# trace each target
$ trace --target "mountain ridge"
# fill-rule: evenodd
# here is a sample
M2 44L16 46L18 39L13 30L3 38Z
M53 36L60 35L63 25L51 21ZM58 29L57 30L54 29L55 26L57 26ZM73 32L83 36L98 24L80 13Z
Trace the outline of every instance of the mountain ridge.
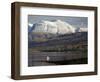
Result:
M80 42L87 42L87 32L79 32L74 34L70 34L64 35L59 37L59 36L46 40L48 41L40 42L33 41L29 42L28 46L29 44L29 47L44 46L48 46L61 45L59 44L63 45L61 44L73 45L74 43L74 45L79 43Z
M78 32L86 32L87 30L87 28L84 28L80 27L82 28L78 28L74 26L73 26L70 24L66 22L61 20L57 20L53 21L42 20L41 22L33 24L33 25L29 23L29 27L30 25L32 30L31 31L31 32L36 33L40 32L38 33L42 32L40 33L45 33L58 34L68 34ZM33 30L33 28L34 28L34 29Z

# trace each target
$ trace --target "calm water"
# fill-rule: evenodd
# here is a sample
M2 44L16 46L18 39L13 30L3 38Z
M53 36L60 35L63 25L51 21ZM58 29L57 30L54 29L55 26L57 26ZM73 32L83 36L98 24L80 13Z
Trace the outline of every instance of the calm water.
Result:
M87 62L87 54L85 54L81 51L69 51L67 52L29 52L28 57L28 66L38 66L53 65L60 65L75 64L86 64Z

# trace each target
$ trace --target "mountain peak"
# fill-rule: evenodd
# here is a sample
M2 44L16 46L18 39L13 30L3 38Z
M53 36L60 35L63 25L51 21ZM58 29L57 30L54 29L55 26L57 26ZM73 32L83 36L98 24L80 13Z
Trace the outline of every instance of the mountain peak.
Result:
M30 23L29 22L28 26L31 27L34 25Z
M78 31L77 28L66 22L61 20L52 20L54 21L50 20L52 21L46 20L42 20L42 21L33 25L34 26L34 30L31 32L40 33L45 33L58 34L66 34L75 33L76 31L77 30L77 32L87 31L87 28L81 28L79 29L78 27ZM31 26L32 26L32 24L28 24Z

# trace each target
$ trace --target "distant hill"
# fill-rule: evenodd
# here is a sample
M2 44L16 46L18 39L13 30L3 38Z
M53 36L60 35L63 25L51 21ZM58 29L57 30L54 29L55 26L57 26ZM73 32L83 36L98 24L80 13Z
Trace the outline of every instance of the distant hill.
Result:
M66 50L77 49L81 49L79 50L83 49L87 49L87 40L88 36L87 38L87 32L78 32L76 33L68 34L52 37L54 38L48 38L48 40L43 42L38 42L32 41L28 43L28 47L30 48L34 48L40 50L47 51L50 50L48 51L52 50L50 51L55 50L56 50L56 51L60 49L61 51Z

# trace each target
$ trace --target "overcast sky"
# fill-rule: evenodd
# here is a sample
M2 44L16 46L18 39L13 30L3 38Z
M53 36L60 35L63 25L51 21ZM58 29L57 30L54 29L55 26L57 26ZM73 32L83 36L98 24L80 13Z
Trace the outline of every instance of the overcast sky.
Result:
M76 27L86 27L87 29L88 25L88 18L86 17L76 17L62 16L54 16L40 15L29 15L28 18L28 23L32 23L33 24L41 22L43 20L53 21L54 20L61 20L67 22L72 25Z

